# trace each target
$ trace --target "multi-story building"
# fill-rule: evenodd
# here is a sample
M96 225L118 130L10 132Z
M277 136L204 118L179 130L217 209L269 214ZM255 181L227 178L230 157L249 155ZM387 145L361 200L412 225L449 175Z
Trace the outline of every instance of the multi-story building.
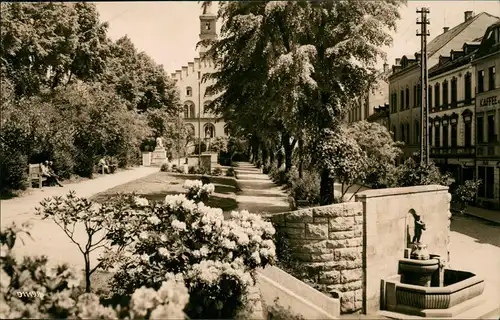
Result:
M480 44L476 41L465 43L461 50L451 50L449 56L440 56L438 64L429 69L429 85L428 89L429 99L429 136L430 156L439 168L452 174L457 182L474 179L475 166L475 137L473 128L475 124L474 114L475 104L475 94L474 89L475 83L474 70L471 61ZM420 121L416 119L414 129L420 131ZM414 137L420 137L419 132L415 132Z
M500 77L497 72L500 67L500 22L489 27L486 32L472 62L476 77L476 92L475 107L477 159L476 164L476 174L477 178L483 180L477 195L477 201L482 203L483 206L500 209L500 143L499 139L500 135Z
M389 65L386 63L384 63L382 74L382 78L374 84L370 90L364 94L365 95L358 99L350 109L346 119L350 123L363 120L367 120L375 111L375 108L385 105L388 101L388 77L390 74Z
M387 103L385 104L374 108L374 112L367 118L367 121L372 122L376 122L381 125L387 128L387 130L390 130L389 115L389 104Z
M392 68L392 73L389 78L390 126L395 138L405 143L403 158L407 158L413 153L419 151L420 131L421 102L420 73L420 54L416 53L414 59L404 56L401 58L396 59L396 63ZM481 37L490 25L499 21L499 18L484 12L474 16L472 11L466 11L464 15L464 22L451 29L444 28L443 33L437 36L427 45L428 53L428 65L433 66L439 63L440 56L447 55L453 50L461 49L464 43L469 42Z
M196 138L200 138L205 140L209 140L219 136L226 136L225 123L214 114L209 112L204 108L217 96L212 96L205 90L213 83L210 81L203 81L203 75L207 73L211 73L215 71L214 63L209 59L204 56L208 48L200 45L199 50L199 57L188 63L175 72L170 75L175 81L180 93L180 98L183 105L183 111L181 115L184 121ZM216 39L217 35L216 28L217 18L215 14L211 13L209 8L206 8L200 16L200 32L199 36L200 40L211 39Z

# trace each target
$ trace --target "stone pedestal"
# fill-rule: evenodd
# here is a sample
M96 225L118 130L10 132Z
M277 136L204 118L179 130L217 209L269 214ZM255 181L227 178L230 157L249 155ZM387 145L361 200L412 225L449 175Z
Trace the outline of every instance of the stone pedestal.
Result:
M145 166L151 166L152 155L151 152L145 152L143 153L142 154L142 165Z
M167 156L166 151L165 149L157 148L152 152L151 161L151 165L157 166L161 166L163 163L167 162Z

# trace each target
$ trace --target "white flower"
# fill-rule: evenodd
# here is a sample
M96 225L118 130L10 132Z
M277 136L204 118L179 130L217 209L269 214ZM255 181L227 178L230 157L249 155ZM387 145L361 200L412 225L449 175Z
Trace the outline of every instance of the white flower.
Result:
M168 239L166 235L164 234L163 233L160 237L160 239L162 242L166 242Z
M157 293L151 288L142 287L136 290L132 295L131 300L132 310L140 316L146 316L147 312L155 307L157 303Z
M208 256L209 253L209 249L205 246L203 246L200 250L200 254L203 258L204 257Z
M136 197L135 196L134 201L137 206L144 207L149 205L149 203L147 199L140 197Z
M161 220L155 215L153 215L149 217L148 216L148 220L151 224L155 225L159 225L161 222Z
M261 259L259 254L260 253L256 251L254 252L253 252L251 256L252 258L255 262L255 263L259 264L261 263Z
M149 262L149 257L150 259L149 255L145 254L142 254L140 257L143 262Z
M144 231L140 233L139 236L140 239L145 240L149 238L149 233L146 231Z
M166 257L170 255L170 254L169 250L163 247L162 247L158 249L158 251L161 256Z
M0 258L3 258L7 256L9 252L9 249L7 245L5 244L1 244L0 247Z
M171 224L173 228L177 230L178 231L184 231L186 230L186 226L185 222L180 221L176 219L174 220L173 220Z

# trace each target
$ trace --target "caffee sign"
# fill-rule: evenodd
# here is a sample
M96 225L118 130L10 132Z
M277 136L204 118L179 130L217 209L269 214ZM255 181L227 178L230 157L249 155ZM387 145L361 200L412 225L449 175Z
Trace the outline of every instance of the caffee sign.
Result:
M493 106L498 104L499 103L499 99L498 101L497 96L491 96L486 98L480 99L480 106L483 107Z

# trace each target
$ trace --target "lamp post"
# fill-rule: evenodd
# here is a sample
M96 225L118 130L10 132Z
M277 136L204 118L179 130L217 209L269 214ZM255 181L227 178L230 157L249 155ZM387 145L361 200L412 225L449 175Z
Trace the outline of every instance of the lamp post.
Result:
M178 166L180 168L181 161L180 158L181 149L180 144L180 137L182 130L180 127L181 125L181 113L179 113L178 118L178 131L177 148Z

